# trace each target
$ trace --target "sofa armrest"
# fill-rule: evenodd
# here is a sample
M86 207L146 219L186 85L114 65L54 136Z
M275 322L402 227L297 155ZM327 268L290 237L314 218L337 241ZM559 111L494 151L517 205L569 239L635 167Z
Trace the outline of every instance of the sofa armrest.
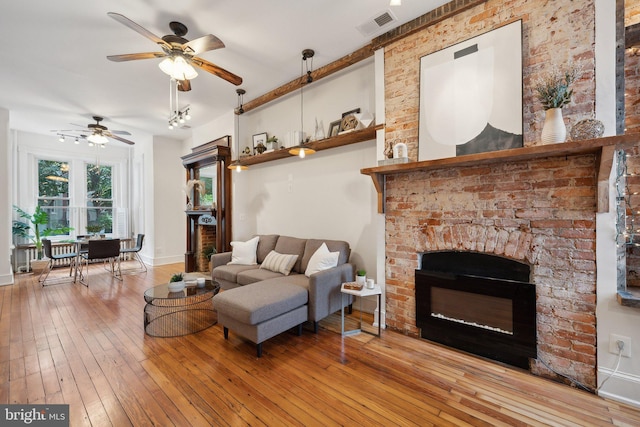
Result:
M232 257L232 252L228 251L230 252L224 252L220 253L212 254L210 260L210 271L213 271L213 269L219 266L224 265L231 261Z
M353 281L355 268L352 264L346 263L333 268L315 273L309 277L309 290L310 320L317 321L322 319L333 312L340 309L342 295L340 291L342 283Z

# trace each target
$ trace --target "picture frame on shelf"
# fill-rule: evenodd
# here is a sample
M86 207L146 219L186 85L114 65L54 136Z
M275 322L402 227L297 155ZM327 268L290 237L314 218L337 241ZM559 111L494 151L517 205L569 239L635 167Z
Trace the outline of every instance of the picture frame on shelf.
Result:
M328 137L333 137L338 135L341 129L341 127L342 119L331 122L329 128Z
M255 134L252 136L253 146L253 150L254 154L260 154L266 150L266 144L268 137L267 133L266 132L262 132L262 133Z
M362 113L361 112L361 108L359 107L342 113L341 117L344 118L349 115L356 114Z

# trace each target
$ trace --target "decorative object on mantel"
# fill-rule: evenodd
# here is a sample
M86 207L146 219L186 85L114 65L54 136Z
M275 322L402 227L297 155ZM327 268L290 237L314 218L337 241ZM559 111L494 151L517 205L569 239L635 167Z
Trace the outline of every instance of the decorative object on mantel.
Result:
M242 164L240 160L239 142L240 128L240 116L244 113L243 104L243 96L246 92L244 89L240 88L236 90L238 97L238 105L236 109L236 113L238 117L236 119L236 133L235 137L236 141L236 160L231 163L227 166L229 170L230 169L240 172L249 168L247 166ZM247 146L243 152L245 154L250 154L250 150Z
M196 186L198 187L198 190L201 196L205 194L206 190L204 182L198 179L192 179L187 181L183 190L187 198L187 203L186 210L191 211L193 208L193 201L195 194L193 191Z
M407 144L397 139L388 142L385 149L384 154L389 158L382 160L378 160L378 166L382 166L392 164L408 163L408 153Z
M572 141L599 138L603 136L604 132L604 124L600 121L596 119L583 119L577 123L573 126L570 132L570 136Z
M306 49L302 51L301 73L300 86L300 104L301 108L300 123L300 130L293 133L299 135L299 139L296 139L297 145L289 149L289 154L298 156L302 159L309 154L314 154L315 150L305 145L306 143L304 129L304 114L303 89L305 84L310 84L313 80L311 73L312 66L309 66L315 53L313 49ZM304 71L306 65L306 81L304 77ZM310 59L309 63L306 59Z
M566 69L561 70L555 65L550 72L534 81L534 90L536 91L538 100L541 102L545 111L545 122L542 130L541 139L543 144L559 143L566 141L566 127L562 115L562 108L571 102L573 91L570 87L573 82L580 78L581 74L581 69L570 62Z

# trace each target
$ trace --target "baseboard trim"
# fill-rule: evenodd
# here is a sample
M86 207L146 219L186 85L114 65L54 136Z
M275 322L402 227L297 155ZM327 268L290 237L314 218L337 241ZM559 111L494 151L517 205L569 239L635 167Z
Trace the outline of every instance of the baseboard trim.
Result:
M609 378L601 390L598 391L598 396L617 401L636 407L640 408L640 376L631 374L618 372ZM598 368L598 374L599 378L608 378L613 372L613 370L606 368Z

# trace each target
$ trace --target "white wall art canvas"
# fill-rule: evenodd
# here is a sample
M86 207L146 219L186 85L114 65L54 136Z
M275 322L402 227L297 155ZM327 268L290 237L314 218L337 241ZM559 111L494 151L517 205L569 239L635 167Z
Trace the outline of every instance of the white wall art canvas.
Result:
M430 160L504 149L522 147L523 143L522 110L522 21L517 21L476 37L422 57L420 65L420 103L418 160Z

